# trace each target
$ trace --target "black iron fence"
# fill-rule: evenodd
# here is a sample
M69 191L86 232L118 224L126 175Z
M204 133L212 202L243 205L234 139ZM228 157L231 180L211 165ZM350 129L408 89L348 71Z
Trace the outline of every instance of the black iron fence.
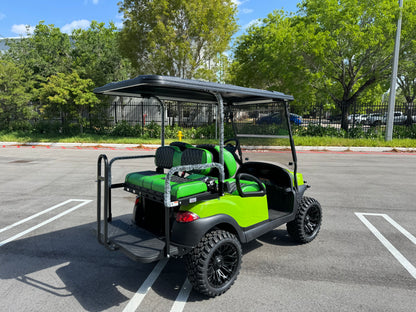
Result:
M358 127L366 129L372 127L385 125L387 121L388 104L383 102L375 103L368 105L357 105L350 108L350 112L347 116L348 122L348 129ZM338 112L333 110L324 110L322 105L315 105L310 109L310 113L302 116L302 124L306 126L312 124L326 127L341 128L342 115ZM416 123L416 110L413 109L413 105L409 105L404 103L395 105L394 116L393 120L395 125L410 125Z
M120 98L112 103L109 110L110 121L114 125L122 121L129 123L131 125L139 125L143 127L152 122L156 122L157 124L161 124L162 116L162 109L159 103L153 99L142 99L128 98L122 99ZM165 101L165 125L185 127L198 127L212 124L216 122L217 108L215 105L209 104L199 104L180 102L175 102Z

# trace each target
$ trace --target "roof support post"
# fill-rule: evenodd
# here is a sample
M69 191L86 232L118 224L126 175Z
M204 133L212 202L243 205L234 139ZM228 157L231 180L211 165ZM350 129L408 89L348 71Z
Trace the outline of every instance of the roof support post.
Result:
M215 96L217 100L218 106L218 113L220 121L219 122L220 127L219 130L220 152L220 158L219 160L221 165L224 166L224 104L223 99L220 93L218 92L214 92ZM220 193L221 197L223 194L224 174L221 174L219 183Z

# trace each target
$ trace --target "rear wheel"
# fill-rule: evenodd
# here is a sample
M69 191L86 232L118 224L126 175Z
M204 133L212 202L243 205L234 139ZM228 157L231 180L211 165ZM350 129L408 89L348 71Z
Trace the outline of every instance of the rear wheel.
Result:
M207 296L214 297L222 294L230 288L235 281L240 270L242 259L242 252L240 243L234 235L226 231L220 230L216 230L206 234L199 243L186 257L186 265L188 273L188 278L194 289Z
M307 197L303 197L299 205L299 208L295 219L287 224L287 230L290 236L296 241L303 244L312 241L317 235L320 229L322 220L322 210L320 205L318 201L312 198Z

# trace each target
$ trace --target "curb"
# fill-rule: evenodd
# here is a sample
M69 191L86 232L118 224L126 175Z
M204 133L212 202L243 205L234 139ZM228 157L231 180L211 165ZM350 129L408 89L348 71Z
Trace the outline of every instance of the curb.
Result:
M62 148L84 148L125 149L156 149L161 145L153 144L130 144L96 143L56 143L34 142L21 143L19 142L0 142L0 147L8 147L12 146L27 147L33 147ZM335 152L368 152L389 153L393 152L406 153L416 153L416 148L382 147L356 147L334 146L297 146L295 151ZM288 150L288 147L284 146L241 146L243 150L250 151L283 151Z

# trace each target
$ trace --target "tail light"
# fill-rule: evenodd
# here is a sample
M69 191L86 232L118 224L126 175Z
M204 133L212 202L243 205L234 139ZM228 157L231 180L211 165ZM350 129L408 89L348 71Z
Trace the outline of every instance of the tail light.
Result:
M176 221L180 223L188 223L196 220L200 218L198 215L192 212L188 211L179 211L176 217Z

